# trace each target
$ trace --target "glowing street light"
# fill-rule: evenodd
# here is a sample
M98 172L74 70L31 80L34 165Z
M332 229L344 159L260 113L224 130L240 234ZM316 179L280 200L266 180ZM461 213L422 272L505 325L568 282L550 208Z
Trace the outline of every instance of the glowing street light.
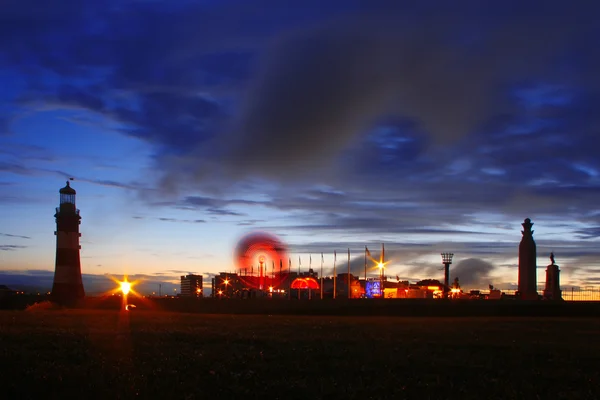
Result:
M131 289L131 283L126 281L122 281L124 282L120 282L120 289L124 296L125 294L125 296L129 293Z
M122 294L122 303L124 311L130 311L127 302L128 295L130 292L136 294L133 287L137 281L131 282L127 281L127 276L123 276L123 282L113 277L110 278L117 284L117 287L111 291L113 296L120 291Z
M384 278L383 280L384 275L385 263L382 261L381 261L377 264L378 270L379 268L380 287L380 297L383 298L384 298Z

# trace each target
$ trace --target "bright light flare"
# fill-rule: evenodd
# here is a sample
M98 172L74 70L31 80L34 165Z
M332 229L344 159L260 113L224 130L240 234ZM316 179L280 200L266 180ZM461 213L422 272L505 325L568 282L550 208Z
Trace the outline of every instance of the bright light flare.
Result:
M115 283L116 287L107 293L110 295L122 294L123 296L127 296L128 294L132 294L138 296L139 295L134 288L138 281L129 281L127 276L123 276L123 280L113 277L109 278Z
M120 289L123 294L126 295L130 292L131 288L131 283L126 281L122 281L124 282L120 282Z

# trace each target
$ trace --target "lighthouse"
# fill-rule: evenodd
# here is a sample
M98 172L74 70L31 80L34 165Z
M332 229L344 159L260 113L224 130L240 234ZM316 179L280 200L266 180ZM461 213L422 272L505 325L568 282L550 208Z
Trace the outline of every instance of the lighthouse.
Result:
M536 260L536 244L533 238L533 232L532 228L533 224L529 218L526 218L522 224L523 228L521 241L519 245L518 283L518 289L521 299L528 300L538 300L536 277L537 269Z
M55 215L57 227L55 232L56 238L56 252L55 271L51 297L54 302L65 305L71 305L85 296L82 280L80 262L79 227L81 218L75 202L76 192L67 181L66 186L60 189L60 204L56 211Z

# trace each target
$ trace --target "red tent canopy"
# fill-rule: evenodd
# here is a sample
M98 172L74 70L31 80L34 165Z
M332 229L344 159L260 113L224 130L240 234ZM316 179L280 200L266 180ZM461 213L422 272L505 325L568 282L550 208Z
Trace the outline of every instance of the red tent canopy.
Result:
M291 286L292 289L319 289L319 284L316 279L311 277L306 277L308 278L297 278L292 281Z

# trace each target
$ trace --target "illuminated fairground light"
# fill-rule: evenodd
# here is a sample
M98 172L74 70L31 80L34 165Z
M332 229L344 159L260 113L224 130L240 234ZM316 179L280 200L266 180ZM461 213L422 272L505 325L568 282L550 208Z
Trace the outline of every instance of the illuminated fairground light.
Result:
M369 298L379 297L381 295L380 286L381 282L373 280L374 281L367 281L366 284L366 297Z

